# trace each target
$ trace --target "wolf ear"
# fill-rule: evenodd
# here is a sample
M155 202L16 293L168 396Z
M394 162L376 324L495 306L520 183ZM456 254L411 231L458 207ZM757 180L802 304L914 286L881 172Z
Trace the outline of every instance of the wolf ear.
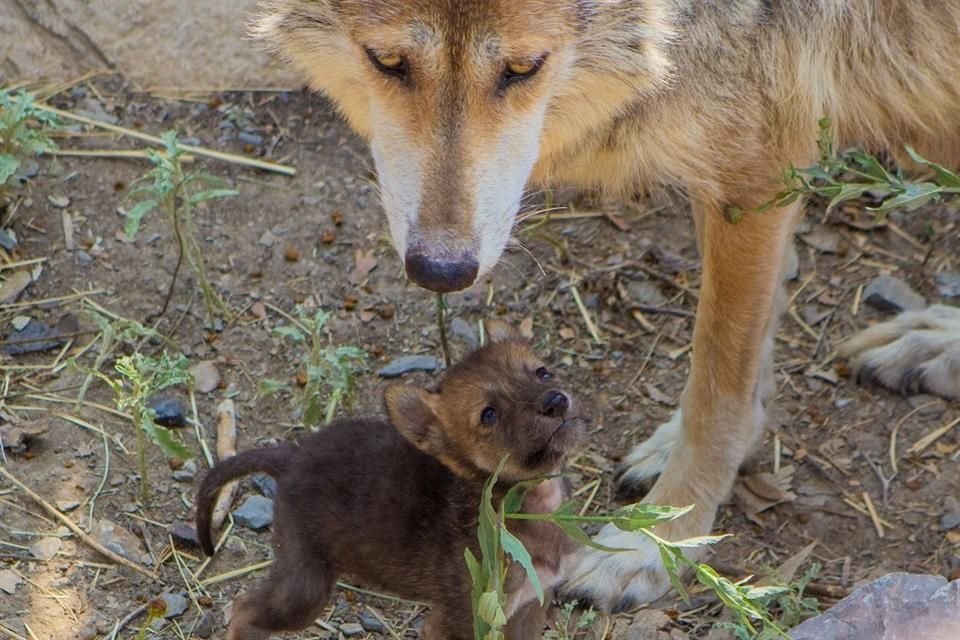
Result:
M394 384L387 388L385 394L386 411L390 421L400 434L420 450L435 457L439 454L443 446L443 440L440 420L435 411L436 394L421 388L404 384Z
M505 321L493 319L484 320L484 325L486 336L486 344L492 344L513 341L521 341L526 342L520 331Z

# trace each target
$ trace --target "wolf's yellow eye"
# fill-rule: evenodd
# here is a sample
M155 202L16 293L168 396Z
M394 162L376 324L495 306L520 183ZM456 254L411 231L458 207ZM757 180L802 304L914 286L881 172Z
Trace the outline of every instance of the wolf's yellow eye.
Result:
M388 69L399 69L403 64L403 58L397 55L383 55L381 56L376 56L376 60L378 64Z
M528 61L526 62L514 62L508 63L507 68L508 72L514 75L521 76L525 76L533 72L537 66L534 62Z

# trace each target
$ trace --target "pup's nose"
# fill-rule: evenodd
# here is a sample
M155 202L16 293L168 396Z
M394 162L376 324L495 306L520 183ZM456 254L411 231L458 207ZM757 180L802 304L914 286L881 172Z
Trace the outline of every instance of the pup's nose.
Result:
M478 274L478 262L473 258L468 256L457 260L437 259L426 255L418 250L409 250L405 257L405 267L408 277L416 284L426 289L441 293L463 290L473 284Z
M565 415L569 407L569 399L566 394L560 391L552 390L547 393L543 400L542 410L542 414L551 417L561 417Z

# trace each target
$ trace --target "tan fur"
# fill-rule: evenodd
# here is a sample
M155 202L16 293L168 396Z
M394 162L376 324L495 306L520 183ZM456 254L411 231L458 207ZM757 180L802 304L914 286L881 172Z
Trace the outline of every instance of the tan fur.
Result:
M624 194L662 184L678 185L690 195L704 266L690 377L682 398L679 429L663 430L658 451L642 454L662 475L648 498L660 503L698 505L691 515L664 528L664 536L685 536L706 532L749 447L762 430L781 283L784 262L801 209L799 204L731 224L725 214L730 206L748 208L766 201L780 188L780 174L791 165L806 166L816 160L817 121L824 115L832 120L838 148L859 142L874 150L899 151L906 142L942 164L960 166L960 0L778 0L526 0L267 0L254 32L307 74L313 85L332 98L353 126L370 140L379 169L407 152L419 168L398 182L398 170L381 171L385 209L401 254L417 239L428 239L439 256L480 255L481 274L504 247L510 224L481 206L495 194L481 178L492 171L507 188L531 151L537 156L523 183L603 188ZM666 588L664 574L651 554L639 547L636 556L585 557L572 588L610 607L655 596ZM492 89L505 61L549 52L543 71L519 89L501 97ZM379 76L363 53L371 45L407 57L416 73L406 88ZM538 127L535 143L511 141L510 126ZM635 466L623 475L628 482L643 479Z

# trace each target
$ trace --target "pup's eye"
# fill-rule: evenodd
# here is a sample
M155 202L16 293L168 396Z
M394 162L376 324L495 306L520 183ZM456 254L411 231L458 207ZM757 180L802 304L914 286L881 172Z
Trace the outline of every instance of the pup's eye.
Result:
M545 55L532 60L508 62L499 82L499 90L502 91L511 85L528 79L534 76L540 69L546 59Z
M547 381L552 378L552 374L544 367L539 367L535 372L536 376L542 381Z
M496 421L497 417L497 412L495 408L491 407L486 407L481 414L481 423L488 426L492 424Z
M379 54L370 49L367 49L367 55L376 68L381 72L387 75L402 78L406 77L408 69L405 59L401 56L396 54Z

